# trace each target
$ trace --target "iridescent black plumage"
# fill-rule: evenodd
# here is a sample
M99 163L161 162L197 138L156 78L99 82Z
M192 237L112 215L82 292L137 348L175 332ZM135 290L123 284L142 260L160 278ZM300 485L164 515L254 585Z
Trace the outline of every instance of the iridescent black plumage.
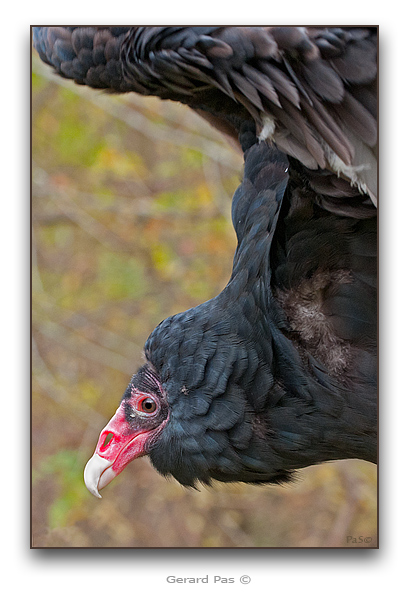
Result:
M301 162L310 169L327 169L343 176L368 193L376 202L377 188L376 149L377 139L376 115L377 111L377 30L372 28L234 27L46 27L34 29L34 43L43 60L51 65L63 76L74 79L78 83L115 92L131 91L186 103L218 127L236 138L240 125L250 117L254 120L262 137L273 136L278 148Z
M124 399L134 391L155 393L159 402L165 398L168 421L145 449L159 472L173 475L185 485L210 481L283 482L294 469L329 460L354 457L376 462L377 368L377 261L376 218L377 172L376 28L232 27L47 27L34 29L34 43L42 58L62 75L83 84L113 92L134 92L184 102L222 130L241 142L245 158L244 178L233 199L232 217L238 240L231 279L222 293L210 301L163 321L150 335L145 348L148 365L132 378Z
M245 155L246 163L244 179L233 200L233 216L238 242L231 279L224 291L212 300L166 320L156 328L146 343L146 356L157 371L168 399L170 410L169 421L150 453L153 464L163 474L171 473L183 484L193 484L196 479L207 482L212 478L225 481L280 482L289 477L292 469L331 459L359 457L374 461L376 457L376 389L373 375L376 371L376 318L371 308L366 317L368 328L365 344L359 305L355 310L353 298L359 297L362 290L360 281L337 274L345 268L325 265L326 255L318 250L322 263L315 259L313 268L327 273L325 290L333 296L323 300L324 309L348 285L350 294L346 312L343 305L334 305L332 314L351 321L348 346L355 353L338 368L331 371L312 355L305 339L293 328L275 292L299 288L299 279L276 280L289 255L278 254L279 244L274 242L276 227L280 220L284 232L290 231L298 213L279 213L291 204L291 191L287 189L288 165L284 155L262 142L251 147ZM346 262L352 255L343 250L351 237L356 237L357 223L322 213L318 210L317 215L309 221L308 230L320 228L323 219L331 218L332 233L337 229L343 235L339 242ZM301 247L308 250L308 240L301 239ZM296 242L298 232L290 238ZM335 342L344 340L336 335Z

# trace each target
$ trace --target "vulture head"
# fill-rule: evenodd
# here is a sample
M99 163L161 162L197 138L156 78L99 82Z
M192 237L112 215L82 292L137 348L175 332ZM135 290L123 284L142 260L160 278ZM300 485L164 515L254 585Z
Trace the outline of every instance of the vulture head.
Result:
M147 363L133 376L117 411L105 428L101 432L95 452L85 469L84 475L86 484L91 493L100 498L98 490L104 487L109 483L134 459L149 453L153 444L168 423L169 417L169 406L158 375Z

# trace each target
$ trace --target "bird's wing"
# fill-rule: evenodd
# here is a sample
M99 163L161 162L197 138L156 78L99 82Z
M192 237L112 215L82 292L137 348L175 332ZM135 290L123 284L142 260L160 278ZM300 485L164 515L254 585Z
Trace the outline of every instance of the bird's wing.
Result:
M237 130L241 122L250 116L255 120L261 139L272 138L280 150L297 159L309 169L327 169L348 180L377 202L377 30L368 28L242 27L46 27L34 29L34 43L42 59L53 66L61 75L93 87L119 92L135 91L139 93L183 102L207 116L210 121L226 131Z

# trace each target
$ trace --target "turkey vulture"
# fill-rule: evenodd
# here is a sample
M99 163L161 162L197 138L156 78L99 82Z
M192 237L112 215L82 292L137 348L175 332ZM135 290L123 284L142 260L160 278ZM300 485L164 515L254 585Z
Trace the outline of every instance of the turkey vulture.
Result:
M115 415L101 433L95 453L85 468L85 484L95 496L133 459L148 454L155 469L187 486L219 480L277 484L289 480L294 470L329 460L355 458L376 462L377 454L377 74L377 28L291 27L34 27L34 44L42 59L63 76L89 86L117 93L135 92L185 103L241 145L245 163L243 179L232 200L232 218L238 241L230 281L220 294L205 303L162 321L145 344L146 364L133 375Z

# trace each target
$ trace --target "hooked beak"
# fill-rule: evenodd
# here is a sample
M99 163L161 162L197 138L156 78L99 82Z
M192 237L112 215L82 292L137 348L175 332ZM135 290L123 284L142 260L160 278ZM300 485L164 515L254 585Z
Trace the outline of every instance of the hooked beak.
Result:
M84 473L84 480L87 488L95 497L102 498L98 490L101 489L115 478L115 474L112 470L112 461L103 458L96 453L94 454L85 466Z
M94 454L88 462L84 470L84 479L87 489L96 497L101 498L99 490L109 484L125 467L132 460L145 454L144 447L148 432L132 430L126 419L124 411L122 402L115 414L106 426L101 432Z

